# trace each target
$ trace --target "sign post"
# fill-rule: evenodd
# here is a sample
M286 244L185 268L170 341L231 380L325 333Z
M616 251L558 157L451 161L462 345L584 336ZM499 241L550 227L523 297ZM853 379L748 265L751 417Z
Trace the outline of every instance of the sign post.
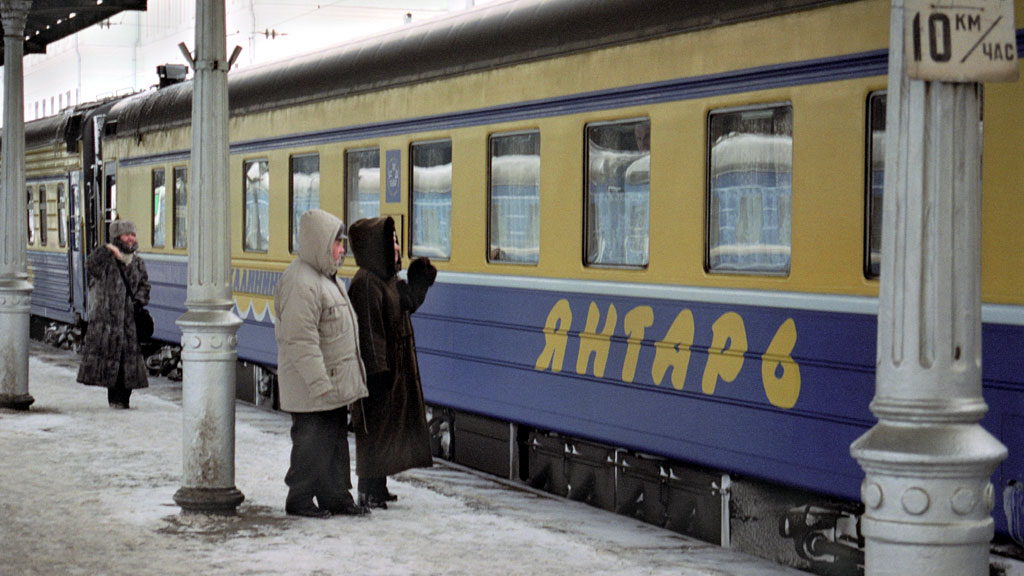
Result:
M882 256L877 339L876 392L870 407L879 422L851 445L851 452L866 473L860 492L865 509L861 524L865 542L865 576L924 574L931 576L985 576L989 574L989 543L995 531L991 515L995 496L990 476L1008 451L978 423L987 410L981 385L981 135L981 81L1016 80L1018 72L1012 0L962 0L944 5L926 0L893 0L891 11L888 101L898 109L887 112Z

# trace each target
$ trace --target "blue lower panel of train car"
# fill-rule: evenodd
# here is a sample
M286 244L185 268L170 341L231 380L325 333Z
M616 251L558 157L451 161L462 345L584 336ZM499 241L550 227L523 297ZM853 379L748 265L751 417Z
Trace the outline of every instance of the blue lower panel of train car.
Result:
M33 288L31 296L31 314L37 316L68 323L75 321L70 288L70 261L68 252L49 252L30 250L27 253L28 264Z
M175 322L186 311L185 302L187 294L187 261L183 258L160 258L146 255L147 269L152 287L149 309L155 320L154 338L166 342L181 342L181 331ZM272 321L268 313L258 314L250 308L239 310L236 305L235 311L243 321L237 332L238 340L237 353L239 359L270 366L275 365L277 356ZM251 289L249 293L272 298L273 289L281 273L264 273L270 275L265 281L249 286L240 286L239 283L245 284L248 270L234 269L233 273L236 292L243 287Z
M695 301L438 283L414 318L426 402L539 428L858 501L863 472L849 453L849 445L875 423L869 408L874 392L876 321L874 315L758 306L755 299L736 305ZM984 325L985 396L991 410L982 424L1005 443L1016 442L1024 408L1024 369L1012 343L1024 341L1024 326ZM1024 481L1024 455L1014 449L993 477L997 494L1012 481ZM1006 520L999 501L993 513L1000 531L1006 532Z

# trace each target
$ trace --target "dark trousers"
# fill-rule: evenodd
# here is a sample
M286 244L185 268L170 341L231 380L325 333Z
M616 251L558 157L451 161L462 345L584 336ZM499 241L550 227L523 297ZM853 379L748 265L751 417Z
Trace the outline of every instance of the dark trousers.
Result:
M360 477L358 481L358 493L371 496L380 501L384 501L388 493L387 484L387 477L373 478L364 478Z
M124 362L123 359L119 366L117 377L114 386L108 388L108 403L110 404L128 408L132 390L125 387L124 376Z
M292 414L293 423L291 429L292 447L290 465L285 481L289 488L286 503L286 510L295 511L309 510L313 505L314 497L321 509L336 510L352 503L349 449L347 435L347 408L343 407L330 411Z

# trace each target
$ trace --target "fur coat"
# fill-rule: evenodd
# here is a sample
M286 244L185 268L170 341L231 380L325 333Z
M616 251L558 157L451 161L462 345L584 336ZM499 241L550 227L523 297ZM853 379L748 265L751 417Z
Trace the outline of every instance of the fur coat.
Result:
M84 384L108 387L115 386L120 365L124 363L124 382L127 389L143 388L148 386L147 369L135 328L134 307L149 304L150 286L144 260L135 253L127 264L116 258L105 246L101 246L88 257L86 265L88 275L89 319L77 381ZM121 273L123 269L134 293L134 302L130 297Z

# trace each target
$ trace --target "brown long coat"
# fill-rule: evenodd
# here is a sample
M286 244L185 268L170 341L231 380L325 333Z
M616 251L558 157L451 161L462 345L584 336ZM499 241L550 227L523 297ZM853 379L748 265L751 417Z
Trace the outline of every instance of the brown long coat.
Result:
M363 478L381 478L410 468L432 466L429 431L427 425L413 330L410 315L422 302L433 276L426 283L413 281L414 287L396 277L398 267L394 262L393 235L395 222L389 217L358 220L350 226L349 233L353 253L360 268L351 281L349 295L358 318L362 358L366 368L369 393L352 411L356 437L357 475Z

